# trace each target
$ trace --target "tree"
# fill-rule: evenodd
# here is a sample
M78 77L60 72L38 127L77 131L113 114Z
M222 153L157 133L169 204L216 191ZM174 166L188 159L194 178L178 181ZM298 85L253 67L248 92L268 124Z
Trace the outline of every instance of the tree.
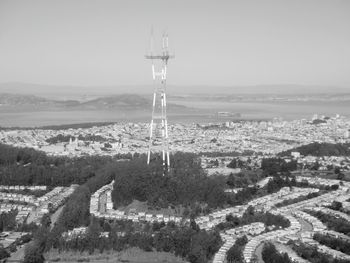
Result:
M232 168L233 169L237 168L237 162L236 158L233 158L231 162L227 165L228 168Z
M100 236L102 229L99 223L98 219L97 219L93 217L89 226L87 230L86 237L86 238L88 241L88 249L90 254L92 254L93 253L95 248L97 248L100 240Z
M24 263L44 263L45 261L43 254L43 250L41 249L40 245L35 242L32 242L28 244L27 245L25 248Z
M49 214L45 213L47 214L42 215L44 216L42 217L40 222L42 226L47 227L47 228L50 227L51 223L51 219Z
M239 238L238 238L233 246L228 250L227 255L227 261L230 262L243 262L243 250L245 245L247 244L248 240L246 236L244 236Z
M0 260L1 260L10 256L10 254L9 251L8 253L6 249L1 246L0 247Z
M331 209L339 211L342 209L342 203L337 201L333 201L330 207Z
M192 247L189 253L188 258L191 263L201 263L206 262L206 253L201 246L197 245L193 246L195 247Z

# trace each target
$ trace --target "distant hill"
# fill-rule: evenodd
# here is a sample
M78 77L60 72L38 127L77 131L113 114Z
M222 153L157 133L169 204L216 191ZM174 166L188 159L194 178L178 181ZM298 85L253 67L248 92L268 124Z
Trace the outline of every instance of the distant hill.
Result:
M49 101L43 98L32 95L22 95L3 93L5 94L0 94L0 104L5 105L10 105L37 104L44 104L49 103Z
M300 152L301 155L307 156L307 155L323 157L321 156L350 156L350 143L343 144L319 143L315 142L310 144L305 145L286 151L280 153L279 156L290 156L291 152Z
M148 97L134 94L124 94L98 98L82 102L75 100L52 100L33 95L12 94L4 93L0 95L0 106L14 107L20 111L22 107L27 110L31 108L35 109L39 108L42 110L48 109L63 110L103 110L116 109L125 111L140 110L151 110L152 106L152 97ZM188 109L187 107L181 105L169 104L169 108Z
M111 109L115 108L127 110L140 109L151 108L151 100L147 99L144 97L138 95L130 94L123 94L121 95L113 96L109 97L105 97L99 98L82 103L79 106L79 108L88 109Z
M197 94L224 94L239 95L246 94L250 95L255 94L281 94L285 95L306 94L329 94L350 93L350 87L343 87L320 85L308 85L286 84L260 85L232 85L228 86L212 85L175 85L169 84L167 91L170 94L176 95ZM154 86L150 84L146 85L121 85L99 86L87 86L36 84L31 83L10 82L6 83L0 83L0 92L23 94L31 94L41 96L54 95L52 94L63 96L82 95L97 95L101 96L113 94L135 93L136 94L152 94Z
M0 95L0 105L5 106L31 106L29 105L38 106L69 106L76 105L80 102L74 100L62 101L52 100L37 96L33 95L11 94L7 93L3 93L1 94Z
M52 100L37 96L33 95L15 94L3 93L1 94L0 95L0 105L5 106L37 106L75 106L79 104L79 102L77 101L72 100L62 101Z

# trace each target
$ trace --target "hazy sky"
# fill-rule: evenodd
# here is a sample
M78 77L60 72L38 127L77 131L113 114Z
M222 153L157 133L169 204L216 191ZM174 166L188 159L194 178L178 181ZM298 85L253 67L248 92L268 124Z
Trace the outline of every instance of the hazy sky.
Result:
M176 58L169 63L168 82L177 85L193 85L197 84L218 85L291 84L350 86L350 0L255 0L218 0L214 1L200 0L196 1L186 0L124 0L0 0L0 82L26 82L47 84L92 85L152 84L150 61L144 60L144 55L148 48L151 25L159 36L164 28L168 30L170 48L175 52Z

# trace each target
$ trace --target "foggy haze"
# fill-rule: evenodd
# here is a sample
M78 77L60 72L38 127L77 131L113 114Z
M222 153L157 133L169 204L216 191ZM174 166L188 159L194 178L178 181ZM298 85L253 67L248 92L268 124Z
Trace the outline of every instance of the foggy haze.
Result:
M317 0L303 1L227 1L157 1L120 1L56 0L52 1L38 0L27 1L9 0L0 0L0 83L13 82L81 86L95 86L152 85L150 62L143 58L149 47L150 28L152 24L158 37L165 28L169 34L169 47L177 56L169 62L168 85L206 85L208 90L213 86L230 86L276 84L316 85L348 87L350 83L350 2L343 0L321 1Z

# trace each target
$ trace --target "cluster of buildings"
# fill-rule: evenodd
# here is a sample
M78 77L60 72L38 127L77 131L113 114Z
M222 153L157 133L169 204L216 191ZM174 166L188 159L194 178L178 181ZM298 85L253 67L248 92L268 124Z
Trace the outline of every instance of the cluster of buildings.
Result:
M220 233L220 235L224 243L220 248L216 254L215 254L213 259L213 263L219 263L226 262L226 255L228 251L235 243L237 239L237 238L233 236Z
M266 228L264 224L258 222L237 228L226 230L221 235L225 242L216 255L213 262L224 262L229 248L231 248L239 236L247 235L249 241L246 245L243 254L246 263L255 261L257 247L261 246L263 242L272 241L285 245L288 240L299 240L310 245L317 241L312 239L313 233L326 230L326 228L320 221L303 210L306 208L315 208L328 205L334 200L344 202L349 199L350 187L350 183L342 182L338 180L324 179L316 177L309 177L297 176L296 179L299 183L306 180L311 186L328 186L339 185L338 189L309 199L280 208L276 208L275 205L286 200L290 200L313 193L319 192L318 188L304 188L288 187L282 188L279 192L262 197L251 201L246 205L231 207L216 211L208 215L199 217L195 219L200 228L210 230L218 224L226 221L226 216L230 214L237 217L241 217L248 207L252 206L259 210L281 215L289 221L290 225L288 228L272 231ZM90 213L97 217L109 220L131 220L135 222L143 221L156 222L164 222L173 221L177 223L184 222L179 218L173 218L162 215L153 215L142 212L133 211L131 214L127 214L123 211L113 209L111 198L111 192L113 188L114 180L111 184L104 186L95 192L91 198L90 209ZM312 231L306 231L302 225L303 220L312 226ZM67 236L76 236L84 230L78 229L71 233L67 233ZM303 261L294 254L291 255L296 262L302 262Z
M55 211L58 207L62 205L65 201L73 192L77 187L79 185L72 185L69 187L57 187L42 196L38 197L31 195L27 195L19 194L15 192L17 190L29 189L36 190L41 190L46 191L46 186L34 186L25 188L21 186L0 186L0 189L4 190L9 191L13 190L13 193L3 192L0 191L0 198L1 202L0 207L0 213L4 212L6 213L12 210L17 210L17 214L16 219L17 223L22 223L26 221L28 223L32 222L36 223L40 223L42 216L46 213Z
M270 122L258 121L244 121L230 124L229 127L222 127L208 128L194 124L173 124L168 126L169 134L169 146L171 151L192 152L196 153L207 152L237 152L252 151L264 154L275 154L311 142L349 142L350 119L338 116L319 124L308 123L302 120L286 121L279 120ZM29 130L0 130L0 142L20 147L30 147L39 149L53 155L79 156L84 155L109 155L133 153L146 153L148 148L149 124L143 123L120 123L111 125L87 128L56 130L37 129ZM70 141L51 144L49 139L60 135L73 137ZM79 136L88 138L92 135L97 135L104 139L103 141L78 141Z
M39 204L36 208L32 214L32 216L27 219L27 223L29 221L39 224L44 214L51 213L55 211L61 206L63 205L68 198L74 191L79 185L75 184L70 185L72 186L66 187L57 187L43 196L42 196L38 198Z
M62 205L78 186L79 185L72 185L69 187L57 187L50 191L39 197L35 197L34 195L27 195L16 193L18 191L27 190L28 192L33 191L47 191L47 186L8 186L0 185L0 214L12 212L16 212L16 216L15 220L18 225L24 223L30 224L31 223L39 224L44 214L55 211L58 207ZM16 246L20 245L24 242L28 242L29 236L27 239L28 233L22 232L0 232L0 246L7 248L11 246ZM26 241L22 240L26 238Z
M14 185L8 186L4 185L0 185L0 191L21 191L25 190L32 191L45 191L47 190L47 186L32 186Z
M254 262L255 256L255 252L258 247L259 246L264 242L269 241L288 235L296 234L300 229L299 227L298 229L298 225L292 224L292 221L290 227L286 228L287 229L273 231L264 233L260 235L253 237L246 245L243 251L244 262L249 263Z
M349 259L349 257L343 253L329 248L325 248L316 241L312 239L313 233L320 233L334 236L338 238L350 240L349 237L338 232L326 230L328 229L321 221L307 213L307 209L321 210L324 213L328 212L335 216L340 216L337 211L324 208L335 201L346 203L350 195L350 183L338 180L324 179L316 177L307 177L297 176L296 179L300 182L306 179L312 186L326 186L339 185L338 189L306 200L279 208L276 208L272 205L268 205L270 213L281 215L290 222L290 227L273 231L265 231L253 237L249 236L249 231L245 232L249 241L246 245L243 252L245 263L255 262L257 255L257 248L267 241L271 241L285 247L289 240L295 241L297 240L311 246L317 246L321 253L327 253L335 257L345 259ZM204 219L205 217L197 218L196 222L202 227L212 226L225 221L226 215L231 214L235 216L242 216L248 205L235 208L229 208L215 212L208 217L209 222ZM277 194L271 194L261 198L248 202L252 205L264 205L265 203L276 204L289 199L293 199L301 195L294 195L300 190L288 190L284 188ZM221 234L225 242L221 249L217 253L214 258L216 263L224 263L226 258L225 254L234 243L237 237L236 233L242 229L241 227L228 230ZM306 261L299 257L292 251L292 253L288 253L289 257L296 262L304 263ZM318 191L318 189L310 188L304 188L305 192L298 192L304 194ZM305 223L311 228L309 230Z
M350 237L338 232L327 230L327 228L321 221L305 212L301 211L293 211L293 215L306 221L312 225L312 231L304 231L301 235L300 242L305 244L309 246L315 247L320 253L326 254L339 259L350 260L350 255L347 255L339 251L333 249L327 246L321 244L317 241L313 239L314 234L318 233L324 235L331 236L345 240L348 242L350 239Z
M225 231L225 233L220 233L221 237L224 241L224 245L220 247L219 251L215 254L213 261L213 263L215 263L224 262L228 251L235 243L238 238L247 235L248 240L252 238L252 237L260 234L265 231L265 226L263 223L259 222L255 222L253 223Z

